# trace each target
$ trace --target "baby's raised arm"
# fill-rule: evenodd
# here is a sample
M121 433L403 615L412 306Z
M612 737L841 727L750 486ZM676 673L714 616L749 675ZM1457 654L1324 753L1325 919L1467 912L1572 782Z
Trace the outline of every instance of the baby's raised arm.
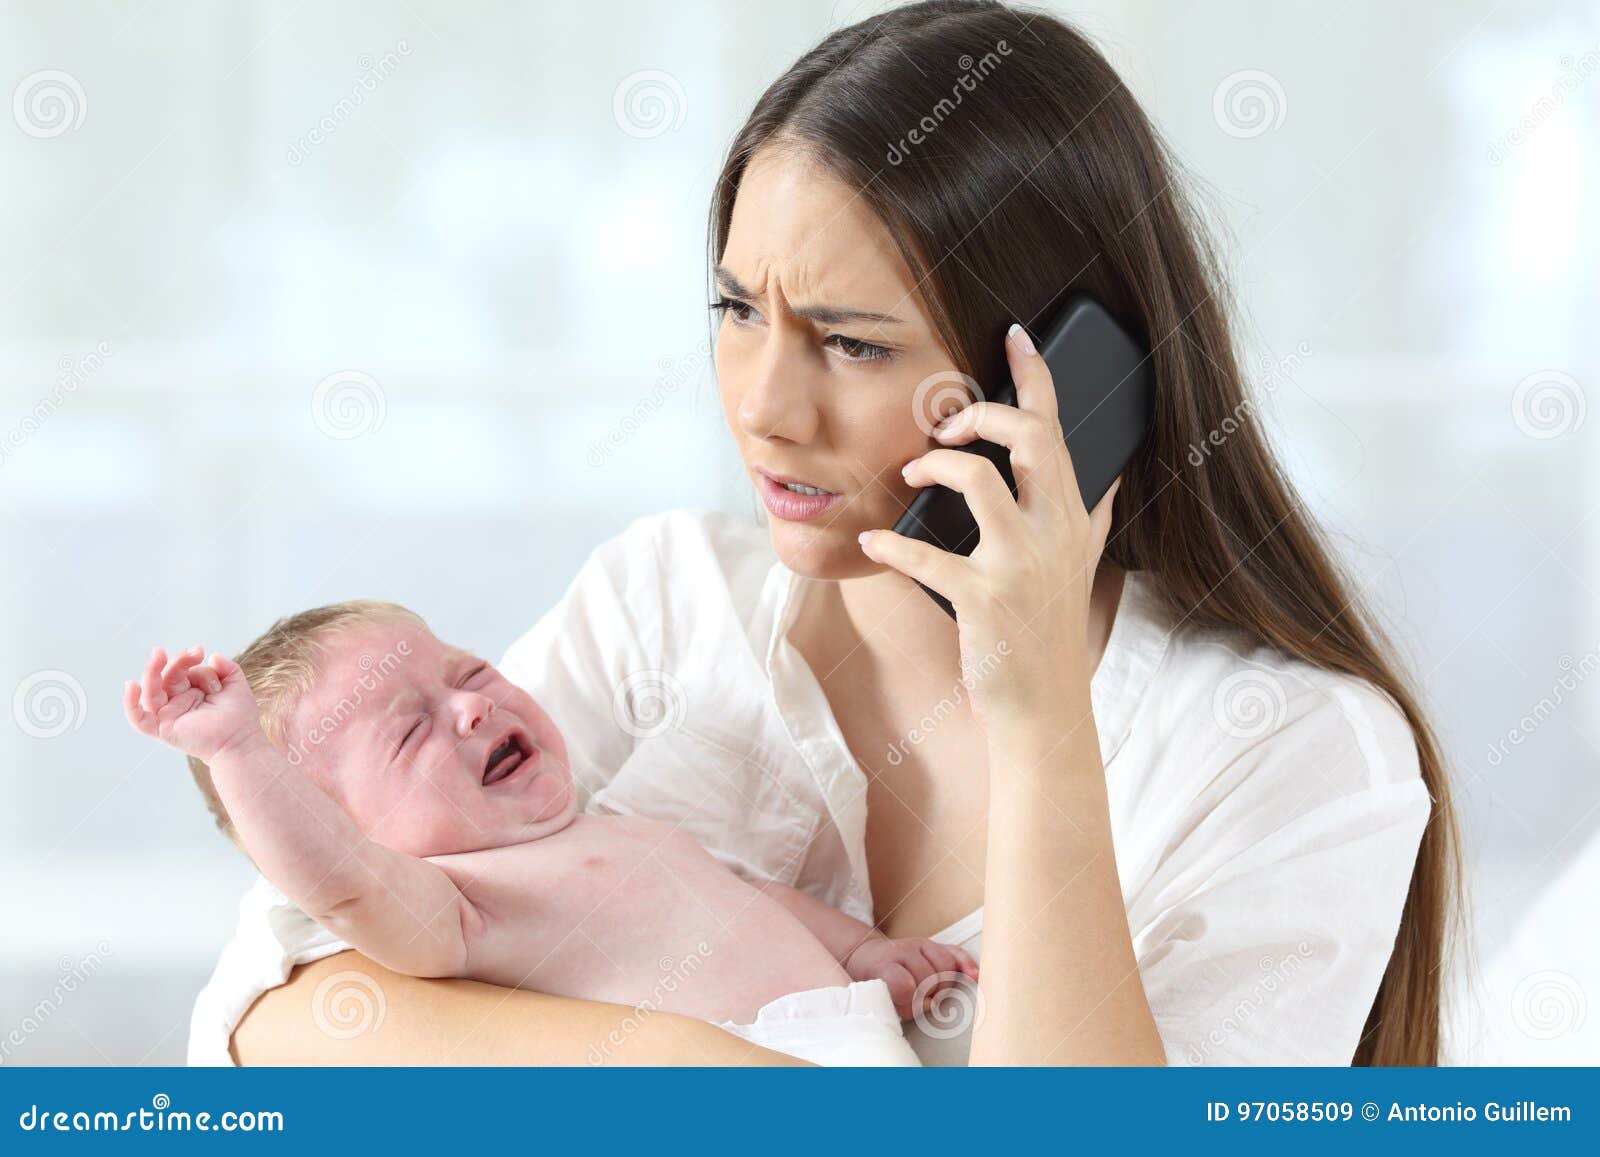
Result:
M203 648L196 647L168 659L161 648L154 649L140 681L129 681L124 692L125 715L134 728L208 764L218 793L249 854L265 876L309 916L377 962L396 971L420 977L460 976L465 972L467 928L477 914L445 872L432 863L391 850L367 838L344 811L273 747L261 728L257 703L239 666L218 653L206 660Z

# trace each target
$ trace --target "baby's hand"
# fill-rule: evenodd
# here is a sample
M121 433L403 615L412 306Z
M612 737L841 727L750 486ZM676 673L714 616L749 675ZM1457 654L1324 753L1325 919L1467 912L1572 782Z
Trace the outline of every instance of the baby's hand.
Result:
M160 740L189 755L209 763L221 750L242 750L263 739L256 700L238 664L218 653L205 660L204 648L197 646L168 659L162 647L154 648L140 682L129 681L125 687L124 704L126 718L136 731Z
M936 994L956 985L963 975L976 982L979 969L972 957L961 948L924 939L891 939L875 936L857 947L845 961L846 972L856 981L883 979L887 984L897 1012L902 1019L908 1019L930 1007Z

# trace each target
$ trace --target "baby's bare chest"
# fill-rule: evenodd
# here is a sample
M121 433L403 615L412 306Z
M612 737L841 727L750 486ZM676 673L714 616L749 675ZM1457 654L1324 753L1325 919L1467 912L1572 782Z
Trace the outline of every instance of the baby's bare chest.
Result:
M748 901L752 890L692 841L663 825L595 816L576 831L532 843L476 852L442 862L482 919L468 955L479 978L550 991L566 991L577 975L596 976L596 962L626 983L642 964L654 968L662 958L693 955L698 945L711 942Z

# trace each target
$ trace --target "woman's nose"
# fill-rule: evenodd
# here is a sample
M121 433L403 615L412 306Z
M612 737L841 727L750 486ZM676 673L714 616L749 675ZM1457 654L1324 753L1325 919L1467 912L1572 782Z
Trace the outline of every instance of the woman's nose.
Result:
M457 737L463 738L467 737L491 716L495 709L495 702L488 697L475 692L458 691L452 705L456 720Z
M818 430L819 418L800 343L782 333L780 327L774 327L768 334L749 371L737 411L739 423L744 434L764 440L778 438L801 444L810 442Z

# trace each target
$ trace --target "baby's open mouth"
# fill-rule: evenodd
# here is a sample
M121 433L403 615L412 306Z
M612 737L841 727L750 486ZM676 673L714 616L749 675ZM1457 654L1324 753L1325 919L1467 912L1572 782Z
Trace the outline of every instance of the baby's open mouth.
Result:
M504 780L513 774L531 758L535 750L531 742L521 732L513 731L488 754L482 781L483 786L489 786Z

